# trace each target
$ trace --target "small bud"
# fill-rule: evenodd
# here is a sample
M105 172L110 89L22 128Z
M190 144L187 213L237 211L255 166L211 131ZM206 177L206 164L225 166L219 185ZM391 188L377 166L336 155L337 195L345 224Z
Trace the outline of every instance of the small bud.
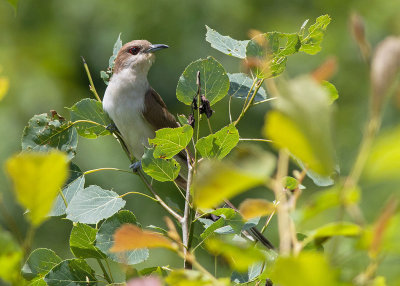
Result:
M370 45L366 38L365 33L365 25L363 19L360 15L356 13L352 13L351 17L350 18L350 28L353 36L360 49L361 52L364 59L365 60L369 58L370 54Z
M371 78L372 92L371 106L373 114L379 114L385 100L395 81L396 76L400 73L400 37L388 37L380 43L377 48L372 59L370 78Z

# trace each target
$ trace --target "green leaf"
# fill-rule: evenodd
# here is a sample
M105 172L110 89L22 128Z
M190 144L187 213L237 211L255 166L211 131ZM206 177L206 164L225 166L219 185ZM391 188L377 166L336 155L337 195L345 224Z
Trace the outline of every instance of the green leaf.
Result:
M373 145L364 169L363 178L369 181L383 181L392 180L399 177L400 167L400 124L397 127L389 129L378 136Z
M31 281L30 282L28 285L29 286L47 286L47 284L44 280L44 278L38 277L36 278Z
M166 128L160 129L156 131L156 135L154 139L149 139L149 144L156 146L152 155L156 158L169 159L176 155L181 151L186 148L191 139L193 135L193 129L190 125L186 125L176 128Z
M219 131L214 134L210 134L209 136L199 139L196 145L196 148L200 153L203 158L214 158L221 159L228 155L231 150L236 146L239 141L239 134L236 128L233 123L223 128Z
M18 1L20 0L6 0L7 2L11 4L14 9L15 13L17 11Z
M248 94L252 88L253 84L254 81L244 73L238 73L232 74L228 73L228 75L230 82L230 87L228 93L231 96L242 99L246 99L248 95ZM261 86L257 92L254 98L255 103L256 102L261 101L267 99L267 95L264 88ZM252 91L252 92L249 96L249 100L254 90L254 87Z
M236 195L266 182L273 171L275 167L275 161L274 156L260 148L247 146L242 146L236 148L232 157L228 160L221 161L213 160L202 161L199 167L198 173L193 182L194 200L195 205L200 208L211 208Z
M277 32L271 32L256 36L248 44L246 50L247 58L254 59L259 62L256 71L257 77L262 78L268 78L275 77L281 74L286 69L287 56L291 55L299 51L301 45L299 36L295 33L290 34Z
M255 248L253 244L249 244L244 241L235 241L230 237L223 237L224 239L211 238L206 241L206 246L209 251L215 255L222 255L226 259L230 266L232 268L239 271L246 271L251 264L265 260L265 256L259 249Z
M334 171L335 163L331 130L332 121L331 117L332 109L326 92L319 84L309 77L300 77L289 82L286 88L275 102L275 110L268 113L266 119L266 123L264 127L264 136L272 140L275 146L281 149L288 149L291 154L303 162L306 167L321 175L331 175Z
M48 286L61 286L78 285L82 286L97 285L97 280L96 280L94 271L90 267L85 260L77 259L71 259L69 260L65 260L60 263L56 266L45 276L44 280Z
M57 195L67 178L67 170L68 166L66 154L56 150L48 153L34 152L28 152L13 156L7 160L6 165L7 171L11 178L14 184L14 191L16 194L18 202L24 207L29 210L28 216L33 225L37 226L41 224L47 217L52 208Z
M360 226L359 225L347 222L334 222L329 224L328 224L321 227L311 232L310 233L306 240L309 241L320 238L328 238L334 236L359 236L362 230Z
M180 286L226 286L230 285L230 281L226 278L222 278L217 281L212 280L210 277L205 275L201 272L195 270L179 269L177 270L173 270L165 280L169 285Z
M21 271L24 278L30 280L36 277L44 277L51 269L63 260L53 251L49 249L43 248L36 249L30 254Z
M177 116L179 122L182 126L188 124L188 120L186 116L183 114L181 114Z
M246 47L249 41L248 40L242 41L235 40L228 36L223 36L214 30L207 26L206 27L207 31L206 36L206 41L210 43L213 48L225 54L242 59L246 58Z
M146 174L155 179L162 182L175 180L179 174L180 166L178 162L174 159L165 159L155 158L153 154L154 149L146 149L143 156L141 160L143 170Z
M315 23L308 28L308 35L307 35L301 39L301 47L299 50L312 55L318 53L321 49L321 44L327 27L331 20L331 19L329 15L324 15L317 18Z
M113 69L114 65L114 62L117 56L120 49L122 48L121 33L120 33L114 45L113 50L113 55L110 57L109 62L109 68L112 69Z
M93 99L86 98L71 106L73 107L69 108L71 119L72 122L84 120L85 121L92 121L90 122L86 122L76 123L75 125L79 135L83 137L90 138L96 138L99 136L109 135L111 133L105 128L112 122L107 115L103 110L102 103L98 101Z
M0 280L6 281L17 285L14 281L18 281L20 274L21 261L23 258L23 251L14 239L10 233L5 231L0 228Z
M346 191L342 193L340 187L332 187L332 188L325 190L320 191L315 193L305 207L301 210L302 216L302 220L306 220L310 218L314 217L318 215L322 212L329 209L343 205L348 206L353 205L358 203L360 199L360 189L357 187Z
M197 79L197 72L200 71L201 85L201 93L205 95L210 102L211 106L223 98L227 94L229 87L229 79L225 70L221 64L212 57L208 57L207 59L200 59L192 63L188 66L186 68L179 79L176 91L177 99L187 105L191 105L194 97L196 96L198 87L196 83Z
M71 232L70 239L70 248L75 257L84 259L87 258L96 258L103 259L106 257L98 248L94 246L96 238L97 230L85 224L77 223L79 224L74 225Z
M92 185L78 192L77 192L70 202L66 210L67 217L66 218L74 222L77 222L89 224L97 224L101 220L110 217L123 207L126 202L116 193L112 191L102 189L100 186Z
M58 149L67 153L70 160L75 156L78 141L76 129L70 123L54 117L50 117L46 114L35 115L35 116L29 120L28 125L24 129L22 139L22 150L44 151L48 151L52 149Z
M335 271L330 267L328 262L325 258L324 255L318 252L300 252L299 256L279 256L275 263L269 271L269 277L275 284L283 286L298 286L300 280L302 285L313 286L321 286L321 282L325 286L336 286L338 283L335 278ZM290 275L288 275L288 269L290 269Z
M155 274L161 277L166 277L168 274L168 272L163 268L159 266L153 266L155 267L151 267L145 268L139 271L139 274L142 276L149 276L150 274L154 275Z
M285 176L287 177L284 177L284 188L290 190L295 190L299 185L298 181L294 178L289 176Z
M115 261L120 263L124 263L129 265L141 263L147 259L149 255L148 249L141 249L130 251L118 253L112 253L108 250L114 245L114 232L124 224L129 224L138 225L136 218L132 212L126 210L122 210L112 216L103 222L97 234L96 239L96 247L100 249L104 253L111 259Z
M50 216L60 216L66 214L66 211L67 207L64 200L65 198L67 205L69 204L76 193L84 189L85 180L85 176L81 176L64 187L62 191L64 198L60 195L58 195L55 203L52 210L49 215Z
M323 81L322 80L321 85L327 90L330 102L331 104L339 98L339 96L338 92L335 86L331 83L327 81Z

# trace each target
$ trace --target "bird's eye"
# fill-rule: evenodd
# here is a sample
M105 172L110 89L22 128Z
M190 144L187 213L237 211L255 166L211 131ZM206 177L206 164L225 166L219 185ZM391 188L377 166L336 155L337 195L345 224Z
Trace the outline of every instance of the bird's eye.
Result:
M141 48L137 46L133 46L135 47L131 47L129 50L129 53L133 55L137 55L139 53L140 49Z

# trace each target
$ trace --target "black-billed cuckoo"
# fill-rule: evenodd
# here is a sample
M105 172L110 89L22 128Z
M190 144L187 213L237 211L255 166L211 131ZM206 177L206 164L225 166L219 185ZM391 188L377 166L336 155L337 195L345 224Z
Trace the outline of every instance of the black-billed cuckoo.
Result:
M122 46L115 60L113 75L110 80L103 99L103 108L114 122L130 152L136 159L140 160L144 152L144 146L148 145L148 139L155 137L155 131L159 129L168 127L173 128L179 126L175 118L167 109L166 105L160 96L150 85L147 78L148 72L155 59L154 52L168 47L167 45L159 44L154 45L145 40L134 40ZM251 234L269 248L273 248L270 242L255 228L248 229ZM181 152L176 156L182 167L186 166L187 162L185 153ZM180 186L186 188L185 174L180 173L177 182Z

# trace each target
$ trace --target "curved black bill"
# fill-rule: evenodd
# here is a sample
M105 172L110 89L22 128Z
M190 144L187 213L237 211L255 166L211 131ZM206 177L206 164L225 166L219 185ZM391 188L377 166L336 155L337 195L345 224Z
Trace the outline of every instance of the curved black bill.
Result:
M169 48L169 46L164 44L156 44L152 45L144 52L148 53L152 53L159 50L167 48Z

